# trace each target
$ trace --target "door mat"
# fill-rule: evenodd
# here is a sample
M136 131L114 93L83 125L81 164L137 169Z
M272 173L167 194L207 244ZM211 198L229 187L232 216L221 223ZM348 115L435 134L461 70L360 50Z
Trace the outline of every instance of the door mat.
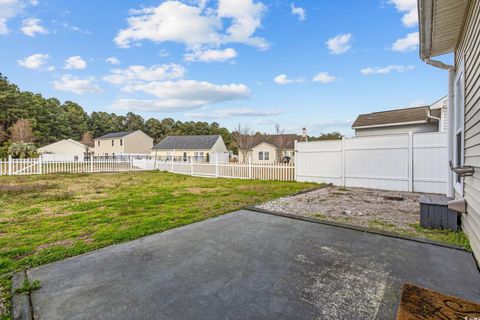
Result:
M405 283L402 289L402 294L399 308L397 314L397 320L428 320L432 319L453 320L459 319L472 320L480 319L480 305L469 301L430 290Z

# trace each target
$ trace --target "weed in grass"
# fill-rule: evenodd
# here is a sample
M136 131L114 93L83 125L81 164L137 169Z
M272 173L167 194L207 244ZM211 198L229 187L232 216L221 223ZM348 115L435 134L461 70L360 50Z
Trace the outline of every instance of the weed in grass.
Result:
M411 226L415 229L416 235L418 235L430 239L442 242L450 243L455 244L462 247L470 252L472 250L468 238L465 233L461 231L457 231L437 229L427 228L423 228L418 224L412 224Z
M326 214L320 213L317 213L313 214L313 216L314 217L318 219L324 220L328 219L328 216Z
M15 293L20 294L31 294L32 292L41 288L41 282L38 280L29 281L27 278L23 283L21 287L16 289L15 292Z
M74 198L74 193L71 191L64 191L62 192L51 194L45 197L45 201L61 201L70 200Z
M377 228L388 231L394 231L398 227L394 224L379 220L371 220L373 221L369 221L369 226L372 228Z
M51 184L41 183L37 184L31 184L9 185L0 185L0 196L5 195L16 195L28 193L34 193L43 192L49 189L55 188L55 185Z

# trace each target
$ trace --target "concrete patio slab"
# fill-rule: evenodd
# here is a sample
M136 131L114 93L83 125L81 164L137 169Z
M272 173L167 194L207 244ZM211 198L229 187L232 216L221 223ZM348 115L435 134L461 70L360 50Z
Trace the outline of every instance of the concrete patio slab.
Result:
M233 213L122 244L113 246L55 263L28 270L27 275L30 280L39 279L43 286L31 295L34 316L38 319L143 319L395 319L402 283L407 282L480 303L480 275L471 254L464 251L380 235L244 210Z

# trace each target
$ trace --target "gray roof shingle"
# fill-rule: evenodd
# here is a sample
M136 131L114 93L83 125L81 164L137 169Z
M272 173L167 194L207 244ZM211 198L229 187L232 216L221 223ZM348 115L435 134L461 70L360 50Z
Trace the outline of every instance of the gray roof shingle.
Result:
M206 150L211 149L220 137L220 135L193 135L189 136L168 136L166 137L156 145L155 144L154 149L167 150L174 150L172 149L181 150Z
M366 127L371 126L386 126L394 124L413 122L421 121L428 122L431 120L427 117L429 110L430 110L428 106L423 106L421 107L409 108L385 111L359 115L353 124L352 128Z
M135 131L126 131L122 132L119 132L109 133L99 137L95 138L95 140L99 140L115 138L120 138L126 136L130 134Z

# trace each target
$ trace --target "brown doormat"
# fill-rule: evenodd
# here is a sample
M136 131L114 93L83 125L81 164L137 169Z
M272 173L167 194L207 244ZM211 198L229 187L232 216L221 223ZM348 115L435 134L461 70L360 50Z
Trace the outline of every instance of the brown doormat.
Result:
M397 314L397 320L416 320L420 319L425 320L433 319L450 320L455 320L459 319L466 320L475 320L480 319L480 305L469 301L430 290L405 283L402 289L402 293L400 305Z

